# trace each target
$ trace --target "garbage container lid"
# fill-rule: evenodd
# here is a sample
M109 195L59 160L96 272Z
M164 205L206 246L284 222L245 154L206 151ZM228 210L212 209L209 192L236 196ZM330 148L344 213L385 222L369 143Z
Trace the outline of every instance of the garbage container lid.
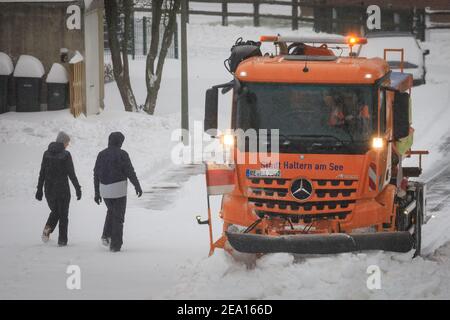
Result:
M2 52L0 52L0 75L9 75L13 73L14 69L14 67L11 59L6 53Z
M64 66L58 63L54 63L51 68L46 80L47 83L68 83L69 81L69 76L67 71Z
M28 55L21 55L16 65L14 72L14 77L40 78L45 74L45 70L40 60L32 56Z

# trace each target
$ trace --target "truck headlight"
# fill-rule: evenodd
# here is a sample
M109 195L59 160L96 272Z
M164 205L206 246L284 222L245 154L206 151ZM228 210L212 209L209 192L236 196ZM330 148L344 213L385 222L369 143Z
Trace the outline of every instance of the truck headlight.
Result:
M224 134L222 137L222 144L227 147L232 147L234 144L234 135L228 134Z
M378 150L383 148L384 147L384 143L383 138L378 137L374 137L372 141L372 145L373 149L377 149Z

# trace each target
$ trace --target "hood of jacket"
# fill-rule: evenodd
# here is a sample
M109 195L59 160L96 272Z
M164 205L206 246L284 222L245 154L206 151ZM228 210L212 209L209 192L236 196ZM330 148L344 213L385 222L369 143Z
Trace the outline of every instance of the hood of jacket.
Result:
M64 145L63 143L57 142L51 142L48 147L48 151L53 154L59 154L63 152L65 150Z
M61 159L65 159L65 158L67 154L65 150L64 144L59 142L51 142L48 147L48 149L46 153L47 157Z
M116 147L121 148L125 138L124 135L120 132L112 132L109 137L109 141L108 146L111 147Z

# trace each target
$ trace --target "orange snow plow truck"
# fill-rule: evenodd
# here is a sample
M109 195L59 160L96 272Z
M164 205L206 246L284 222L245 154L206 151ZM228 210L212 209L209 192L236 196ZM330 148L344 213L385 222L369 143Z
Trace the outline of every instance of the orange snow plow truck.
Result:
M411 125L411 101L410 96L413 80L411 74L391 71L387 62L380 58L357 57L353 50L354 46L367 44L367 39L354 36L325 38L262 36L258 42L238 40L231 50L231 55L224 64L233 77L231 82L214 86L206 91L204 130L212 136L217 132L219 88L222 93L233 92L231 129L278 130L279 141L276 162L236 162L231 165L234 184L231 192L223 195L220 216L224 223L222 236L214 241L211 229L211 212L206 222L198 218L200 224L209 224L211 252L216 248L255 254L282 252L301 254L326 254L370 250L405 252L415 249L415 255L420 254L421 232L425 208L425 185L417 180L421 173L422 156L428 151L411 151L414 130ZM255 151L246 143L238 144L228 137L224 141L232 147L234 158L248 159ZM264 41L275 44L275 54L262 54L261 45ZM417 167L403 167L404 159L413 156L419 156ZM385 54L390 51L404 54L401 49L385 49Z

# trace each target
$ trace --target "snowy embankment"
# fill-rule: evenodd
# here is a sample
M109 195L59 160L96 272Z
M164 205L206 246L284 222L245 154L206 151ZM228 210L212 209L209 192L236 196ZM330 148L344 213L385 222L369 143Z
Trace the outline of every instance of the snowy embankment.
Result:
M430 33L429 41L425 42L424 47L430 49L430 55L426 57L427 75L427 84L412 89L413 109L413 124L415 132L414 150L427 150L431 153L423 158L424 175L420 178L427 183L428 191L428 201L429 219L423 229L424 236L423 241L423 253L430 255L441 246L450 241L450 202L448 196L450 189L450 163L448 159L450 152L450 44L449 30L437 30ZM411 159L411 163L417 163L418 159Z
M179 61L167 60L155 117L121 111L120 97L114 83L106 85L106 111L96 117L74 119L65 111L30 114L9 113L0 116L0 257L0 298L112 299L197 298L331 299L410 298L450 298L450 247L446 245L434 251L449 240L446 235L450 225L449 208L445 205L424 228L424 242L428 256L411 260L412 253L404 254L374 252L316 257L295 257L289 254L275 254L262 257L252 269L231 259L220 249L208 259L208 231L206 226L198 226L194 217L199 214L206 217L206 205L204 175L192 176L176 193L176 201L168 202L164 210L146 207L145 196L138 200L131 189L125 224L123 252L113 255L99 244L105 210L104 205L98 206L93 202L92 171L97 153L106 146L108 133L121 130L126 137L123 148L128 151L145 191L149 191L170 168L171 132L179 123L180 98ZM449 84L450 40L446 32L424 45L432 50L428 62L428 84L413 89L416 136L415 149L427 148L433 153L424 161L426 178L445 167L445 139L449 136ZM56 247L55 233L48 244L41 244L40 236L48 211L46 203L33 200L42 153L61 128L72 136L71 151L80 182L83 187L83 200L72 200L69 221L69 245L65 248ZM223 27L206 24L201 18L191 17L188 31L189 51L190 110L191 121L203 119L204 91L211 85L231 80L221 63L229 54L229 48L240 35L245 39L256 39L261 34L299 34L282 27ZM132 83L139 103L145 100L144 61L131 61ZM73 264L81 267L82 290L66 290L66 267ZM377 264L381 270L382 290L371 291L366 288L367 268ZM221 197L213 197L214 235L219 236L221 226L217 215ZM226 125L230 103L228 95L220 99L221 125ZM311 30L301 29L302 34L312 34Z

